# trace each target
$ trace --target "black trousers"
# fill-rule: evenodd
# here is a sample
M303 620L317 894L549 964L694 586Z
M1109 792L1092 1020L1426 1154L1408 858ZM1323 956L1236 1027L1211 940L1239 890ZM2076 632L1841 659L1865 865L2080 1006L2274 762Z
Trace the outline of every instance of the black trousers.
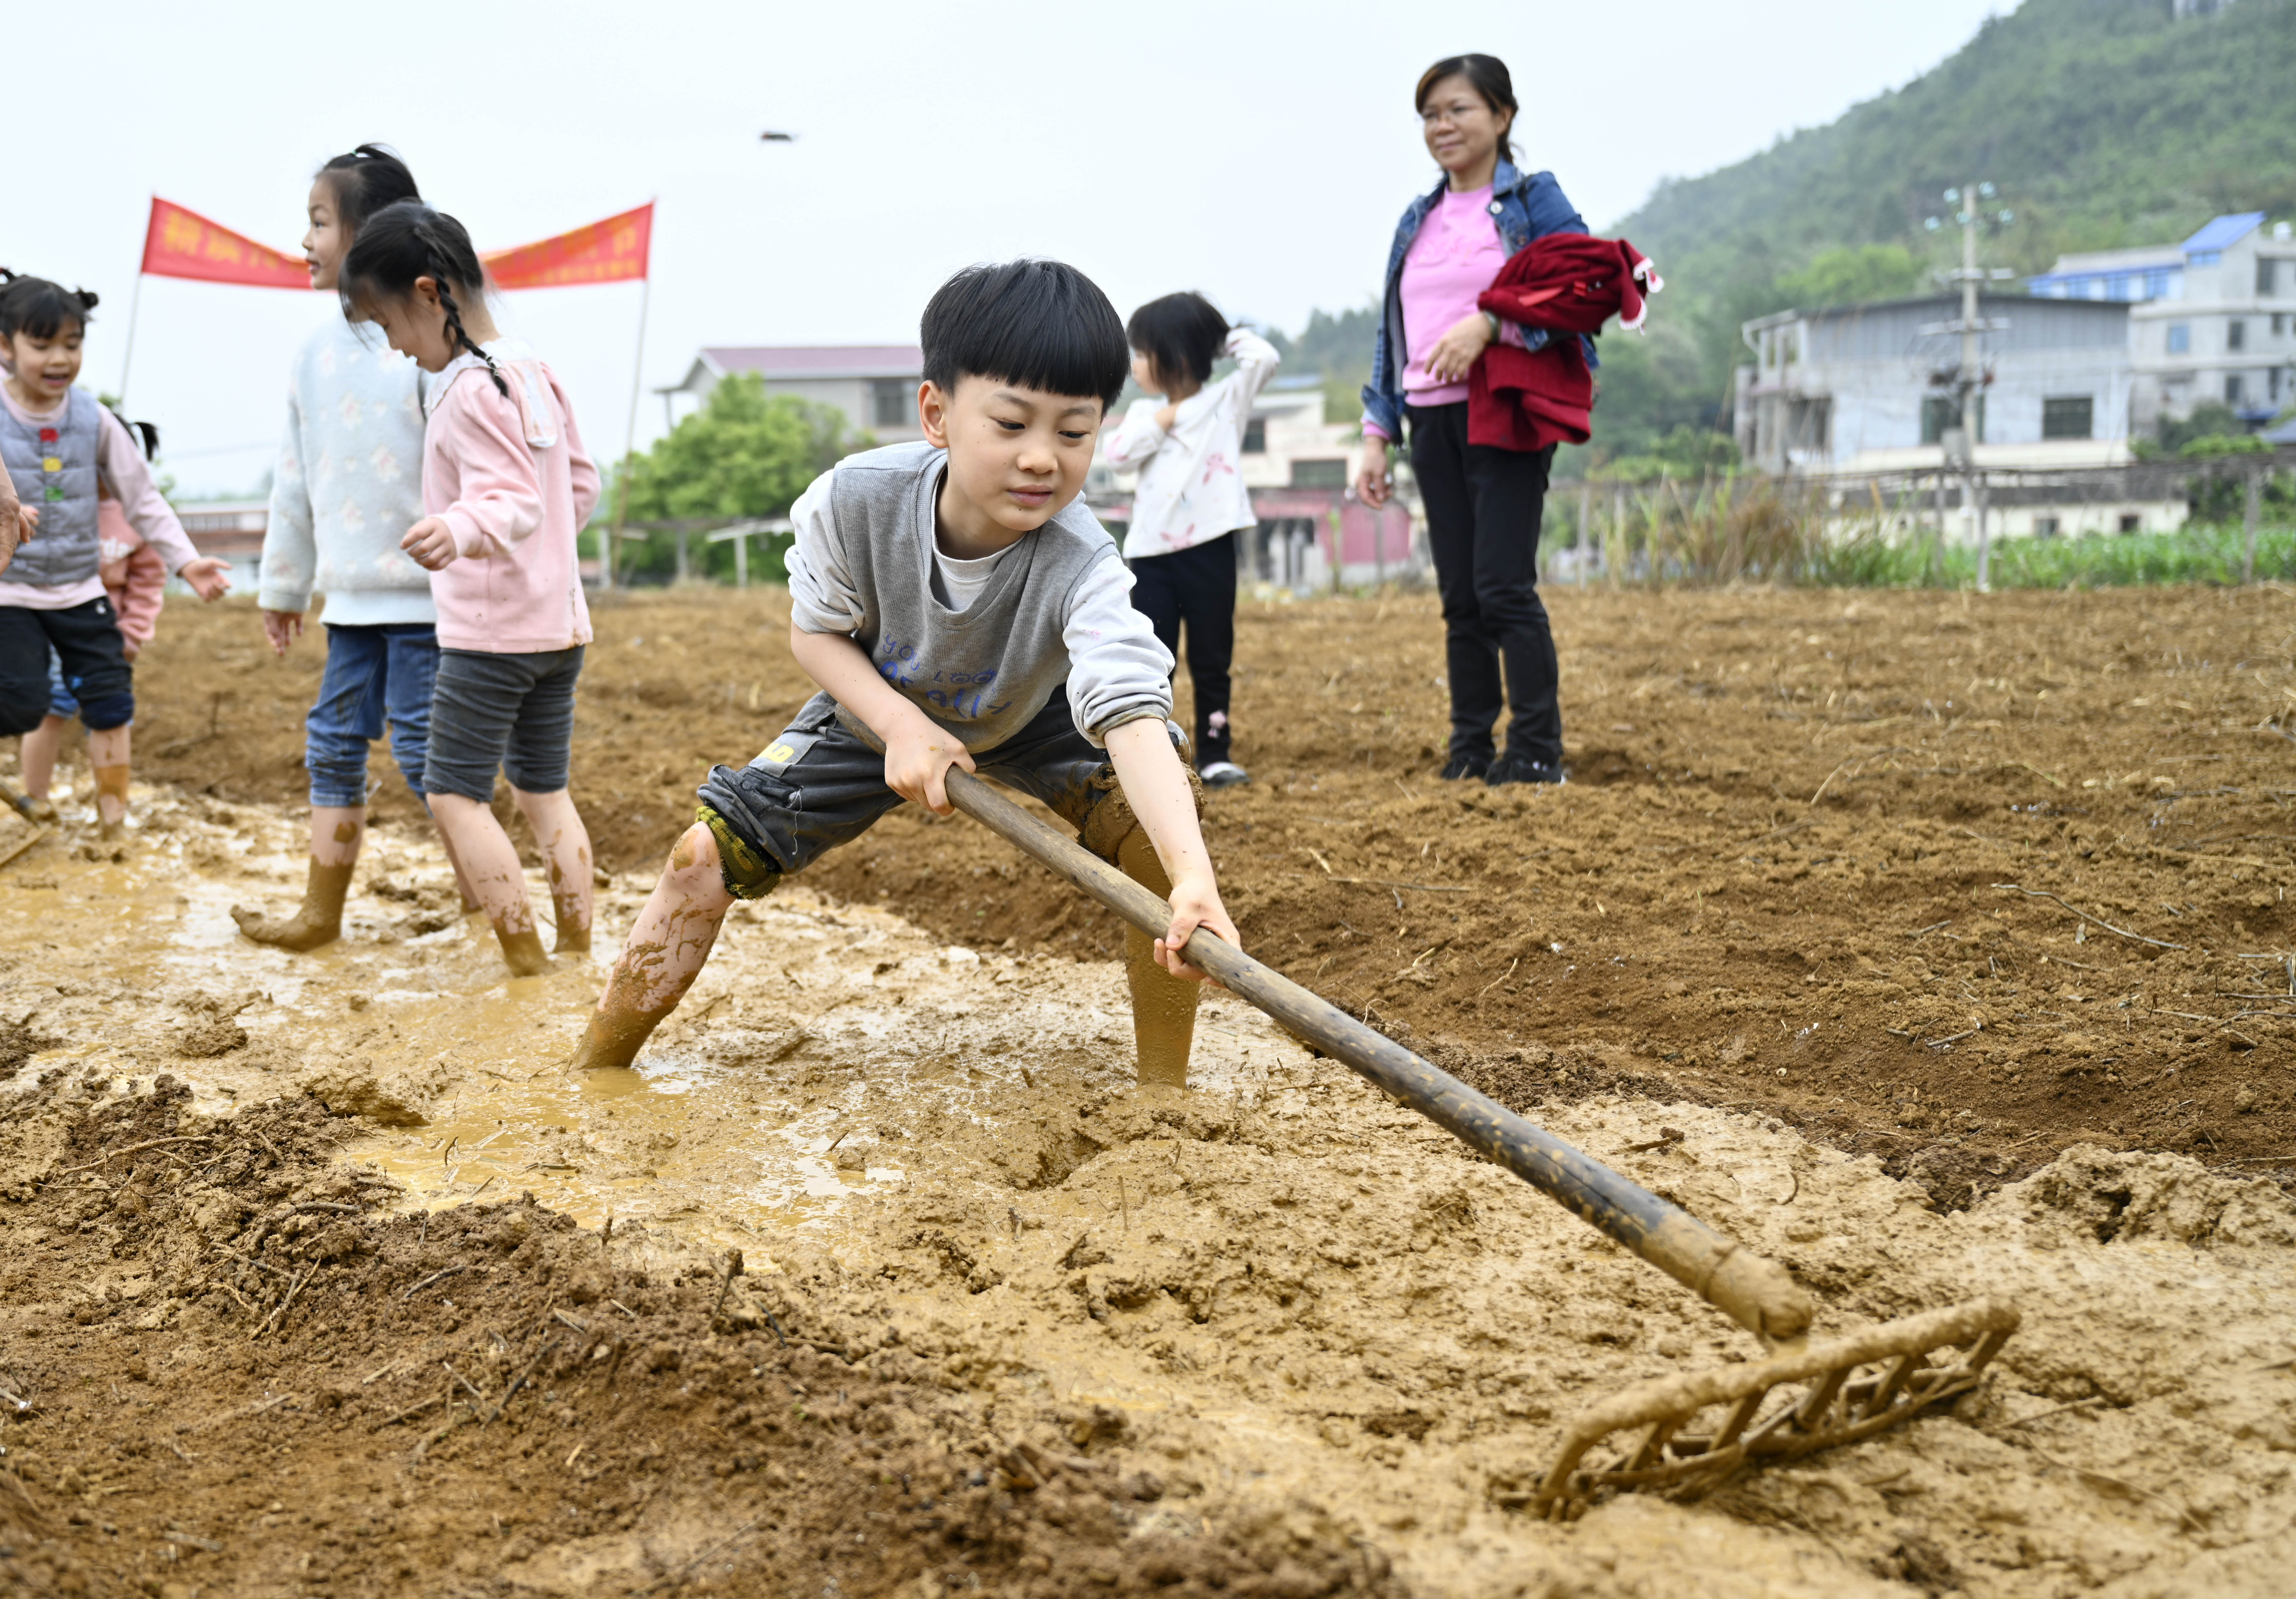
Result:
M1556 655L1546 609L1536 588L1538 548L1554 448L1527 454L1469 444L1466 401L1444 406L1407 408L1410 458L1423 502L1447 635L1447 662L1452 707L1450 754L1488 760L1494 754L1494 729L1505 704L1512 704L1508 749L1547 765L1560 765L1562 753Z
M49 653L52 647L60 658L66 688L81 705L82 719L89 729L102 731L126 725L133 719L132 670L127 659L113 608L108 598L98 598L62 610L38 610L0 605L0 736L21 734L37 729L50 706Z
M1196 767L1232 759L1229 709L1237 584L1237 548L1232 532L1169 555L1138 557L1130 563L1135 579L1132 605L1150 620L1159 639L1179 659L1184 622L1186 634L1185 659L1192 683L1195 707L1194 751Z

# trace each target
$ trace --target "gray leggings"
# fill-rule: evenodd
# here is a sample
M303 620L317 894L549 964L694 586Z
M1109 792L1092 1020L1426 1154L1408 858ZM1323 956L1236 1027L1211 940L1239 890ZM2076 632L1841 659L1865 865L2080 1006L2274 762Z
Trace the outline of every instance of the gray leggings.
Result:
M585 651L578 646L566 650L529 654L499 654L442 648L432 697L429 755L422 787L429 794L449 793L485 804L492 799L496 770L501 770L513 787L529 793L551 793L567 788L575 693Z

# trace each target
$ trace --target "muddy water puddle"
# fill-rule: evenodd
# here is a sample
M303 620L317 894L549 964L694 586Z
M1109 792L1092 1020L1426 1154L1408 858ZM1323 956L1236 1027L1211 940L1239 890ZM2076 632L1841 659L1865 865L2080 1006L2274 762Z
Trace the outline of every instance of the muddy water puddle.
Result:
M1986 1394L1899 1431L1742 1481L1700 1506L1620 1499L1565 1529L1530 1521L1519 1508L1568 1418L1620 1385L1755 1353L1722 1318L1506 1175L1220 995L1205 1003L1188 1091L1135 1085L1125 982L1118 967L944 948L891 914L790 892L735 912L698 991L630 1072L576 1078L562 1064L646 884L622 878L600 893L598 960L513 981L422 838L383 833L359 873L348 938L313 957L258 950L235 937L232 903L282 904L300 876L299 840L284 820L154 794L123 861L43 845L0 878L0 1016L50 1041L18 1080L64 1065L127 1077L171 1070L215 1109L303 1091L348 1114L344 1158L374 1162L429 1209L523 1191L591 1226L745 1252L756 1290L794 1326L921 1357L992 1439L1047 1435L1126 1454L1169 1484L1172 1522L1282 1523L1385 1548L1416 1590L1431 1594L2278 1594L2296 1542L2296 1208L2272 1186L2233 1180L2177 1157L2079 1149L1966 1213L1939 1215L1920 1188L1752 1116L1610 1096L1552 1104L1538 1113L1559 1133L1788 1266L1821 1298L1824 1332L1997 1291L2026 1314Z

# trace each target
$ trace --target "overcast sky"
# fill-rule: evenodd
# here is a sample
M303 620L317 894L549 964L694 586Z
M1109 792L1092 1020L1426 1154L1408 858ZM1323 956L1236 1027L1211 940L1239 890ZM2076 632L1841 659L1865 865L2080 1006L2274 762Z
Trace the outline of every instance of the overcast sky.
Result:
M309 174L324 157L367 139L391 142L408 158L427 196L463 220L482 250L528 241L657 198L652 301L636 427L639 447L663 426L654 387L676 381L701 343L906 342L931 287L964 263L1023 254L1059 255L1091 273L1123 311L1153 294L1197 287L1231 314L1296 328L1311 308L1357 304L1375 293L1396 214L1433 176L1409 101L1417 73L1439 54L1476 48L1506 59L1525 106L1516 138L1600 229L1630 210L1661 177L1710 171L1916 75L1965 41L1997 0L1843 5L1833 0L1668 0L1582 8L1464 0L1401 7L1387 0L996 8L945 4L556 4L394 8L104 0L83 67L44 83L59 120L0 227L0 264L100 291L84 383L117 387L149 197L156 193L284 250L297 250ZM251 488L275 452L291 352L329 303L314 295L151 278L144 285L127 408L163 426L168 470L193 494ZM588 442L602 460L619 453L628 411L641 288L634 284L507 295L499 319L536 342L567 381ZM795 132L796 144L760 144L765 128Z

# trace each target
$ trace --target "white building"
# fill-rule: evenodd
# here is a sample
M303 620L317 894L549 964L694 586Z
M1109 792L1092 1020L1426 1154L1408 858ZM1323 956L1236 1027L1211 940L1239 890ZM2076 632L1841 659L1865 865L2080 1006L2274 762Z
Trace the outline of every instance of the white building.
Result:
M1960 317L1960 297L1943 294L1813 311L1786 311L1743 324L1742 334L1756 360L1738 370L1734 432L1747 460L1772 473L1898 470L1938 457L1943 433L1962 424L1953 387L1961 339L1940 326ZM1980 298L1980 316L1992 326L1983 336L1984 385L1972 425L1981 464L2070 466L2125 460L2131 383L2127 304L1988 295Z
M919 439L916 395L922 375L922 350L914 345L817 347L706 347L699 351L681 383L654 391L662 396L667 423L674 426L680 396L697 408L724 377L740 374L759 375L767 395L788 394L843 410L854 432L872 433L881 444Z

